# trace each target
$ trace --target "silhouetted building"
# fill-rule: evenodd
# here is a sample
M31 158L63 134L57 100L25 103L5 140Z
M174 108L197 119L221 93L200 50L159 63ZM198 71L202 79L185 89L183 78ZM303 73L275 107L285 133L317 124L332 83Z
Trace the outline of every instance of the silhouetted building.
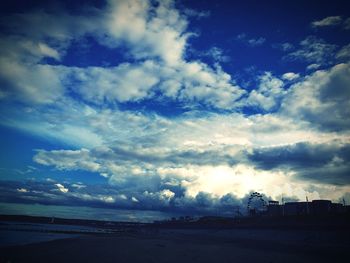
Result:
M346 213L350 213L350 205L346 205L345 204L344 209Z
M268 203L267 208L267 215L270 216L278 216L282 215L282 208L281 204L280 206L278 201L274 201L270 200Z
M307 202L288 202L284 204L284 215L304 215L308 214L309 207L309 203Z
M328 200L313 200L311 204L312 210L312 214L317 215L321 215L330 214L331 210L332 202Z
M343 204L339 203L332 203L331 206L331 213L334 214L344 213L345 212L345 208Z
M264 215L272 217L277 216L288 216L311 215L322 215L335 214L350 213L350 207L340 203L333 203L329 200L314 200L311 202L308 201L304 202L287 202L284 204L279 204L279 202L270 200L266 205L266 209L263 214ZM254 216L258 212L254 209L249 209L249 216Z

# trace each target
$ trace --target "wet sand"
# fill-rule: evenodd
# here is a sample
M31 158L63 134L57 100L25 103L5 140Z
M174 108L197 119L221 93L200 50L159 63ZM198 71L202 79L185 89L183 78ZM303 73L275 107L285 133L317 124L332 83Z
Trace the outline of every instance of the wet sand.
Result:
M291 230L253 229L211 229L207 230L175 229L156 229L146 228L130 233L124 233L104 235L90 235L33 244L0 248L0 256L1 262L124 262L231 262L257 262L261 263L284 262L349 262L350 254L349 231Z

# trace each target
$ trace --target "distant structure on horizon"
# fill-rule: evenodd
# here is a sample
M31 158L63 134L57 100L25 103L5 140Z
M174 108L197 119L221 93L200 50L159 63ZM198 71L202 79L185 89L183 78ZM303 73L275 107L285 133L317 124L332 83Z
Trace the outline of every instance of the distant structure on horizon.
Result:
M267 216L284 216L282 215L288 216L311 215L319 215L336 214L348 212L350 211L350 207L340 203L333 203L329 200L314 200L310 202L309 201L303 202L288 202L280 204L278 201L269 201L265 212Z
M290 216L313 215L317 215L338 214L347 212L350 213L350 205L345 205L345 201L343 199L343 203L333 203L329 200L314 200L310 202L306 196L306 202L284 202L282 196L282 204L277 201L271 200L267 202L264 199L264 195L258 192L252 192L248 200L247 208L248 216L254 217L255 216Z

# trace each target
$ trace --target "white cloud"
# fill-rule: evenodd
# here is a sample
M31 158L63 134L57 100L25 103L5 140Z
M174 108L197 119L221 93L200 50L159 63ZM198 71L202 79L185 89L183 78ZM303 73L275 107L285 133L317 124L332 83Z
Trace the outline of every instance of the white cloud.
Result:
M349 60L350 58L350 44L344 46L337 52L336 57L336 58L345 60Z
M245 33L241 33L236 37L237 39L238 40L243 42L252 47L255 47L263 45L265 43L266 39L262 37L254 38L249 38Z
M215 165L211 165L208 163L201 165L191 163L186 165L182 162L168 166L164 163L159 163L154 167L151 162L147 165L140 164L140 160L129 160L120 167L124 167L129 162L135 162L133 165L142 169L147 166L147 174L132 173L131 170L136 168L126 167L128 173L124 175L115 170L116 174L110 177L111 184L122 185L123 190L134 194L144 190L143 195L148 199L157 200L166 205L175 197L175 193L171 190L166 188L162 190L158 190L157 180L153 180L152 174L160 177L162 185L170 187L180 187L185 189L186 198L193 198L202 192L208 193L215 197L220 198L229 193L233 194L239 198L242 198L251 191L260 191L266 193L274 199L282 195L294 196L302 200L305 195L312 196L319 198L324 195L328 195L337 196L328 192L329 185L324 183L310 182L298 179L296 172L281 169L279 170L264 170L258 169L248 163L244 164L242 163L231 166L227 164ZM97 199L108 203L112 203L118 201L129 200L126 194L120 194L116 196L104 195L99 195L96 197L90 197L90 200ZM106 155L98 157L95 158L104 158L105 163L104 166L110 164L116 157ZM317 186L318 191L310 191L310 185ZM55 156L59 163L61 158L56 151ZM135 197L130 201L138 203L139 199ZM344 190L340 190L340 186L338 196L344 194ZM128 179L123 182L119 179L124 176ZM171 184L167 183L169 179L173 180ZM144 191L146 189L156 189L152 191ZM62 192L63 187L57 185ZM45 154L52 154L48 152Z
M157 7L153 6L149 1L109 1L109 14L106 21L107 29L111 37L107 38L111 45L115 44L119 45L123 40L132 45L132 54L137 58L148 59L155 56L161 58L167 65L175 65L181 62L186 44L186 40L189 35L184 33L187 26L187 20L179 11L175 9L172 1L159 1Z
M350 69L349 64L338 64L328 70L320 70L315 72L300 82L295 84L291 87L290 92L284 100L282 105L283 111L292 116L300 118L310 122L316 128L335 131L344 130L348 130L350 127L349 117L350 113L348 109L350 109L349 98Z
M87 186L81 183L75 183L71 185L73 187L79 189L85 188Z
M59 189L57 190L61 191L62 193L66 193L70 190L69 189L64 187L65 186L59 183L58 183L54 185Z
M350 30L350 18L347 18L344 22L344 29L349 30Z
M210 11L200 11L192 9L187 8L183 11L184 13L184 14L190 17L194 17L198 19L200 19L205 18L210 16Z
M114 198L111 196L101 196L99 199L104 202L109 203L114 203L115 202L115 198Z
M314 21L311 23L312 27L318 27L333 26L341 24L342 20L342 17L340 16L330 16L321 20L315 21Z
M131 199L133 203L134 202L138 203L140 201L135 197L133 195Z
M48 13L43 11L19 15L16 20L13 16L6 19L8 28L17 30L1 44L8 51L3 54L0 63L2 75L0 76L6 84L1 92L1 97L28 103L52 103L59 100L65 100L65 93L78 92L86 101L101 104L105 102L118 103L143 100L153 98L155 94L162 93L166 99L179 101L194 107L198 104L204 104L216 108L231 109L235 107L234 103L244 92L218 65L214 68L200 61L185 61L184 56L188 37L190 33L186 31L188 22L186 16L176 9L172 1L162 1L157 4L146 1L109 1L106 8L77 16ZM59 61L73 41L78 41L87 35L94 37L99 43L112 49L122 46L126 48L129 56L133 57L136 61L132 63L125 62L113 67L89 67L83 68L63 66L51 66L41 62L43 58L51 57ZM216 58L221 60L225 57L219 54L217 49L213 49ZM21 29L20 24L27 22ZM33 32L32 27L36 27L37 31Z
M168 189L165 189L161 191L160 194L161 198L169 200L173 198L175 195L175 193L174 193Z
M298 73L290 72L286 73L285 72L282 76L282 80L283 79L290 81L294 80L299 78L300 76Z
M253 46L253 47L262 45L266 40L265 38L261 37L260 37L256 39L249 39L248 42L249 45Z
M220 48L214 46L207 51L202 53L203 56L207 56L212 58L214 61L219 62L228 62L232 59L229 56L225 55L223 50Z
M23 188L17 188L17 191L21 193L25 193L29 192L27 189Z
M57 50L54 49L50 47L43 43L39 43L38 46L38 48L41 54L46 57L50 57L56 59L56 60L60 60L60 55Z
M271 179L284 181L287 188L287 184L297 184L301 194L307 192L310 184L299 181L288 171L277 171L263 172L254 168L247 159L246 153L257 147L267 147L298 143L306 139L311 142L324 143L337 139L345 141L349 139L333 133L323 133L309 126L307 122L296 120L298 115L289 118L287 114L282 115L274 114L245 117L240 114L216 115L201 117L192 114L171 120L157 115L150 116L128 112L109 111L105 112L90 112L87 123L92 130L96 124L106 141L106 145L91 149L71 150L38 151L34 158L36 162L62 170L84 170L98 173L109 179L112 184L132 189L141 187L158 188L153 184L159 181L150 178L159 177L164 186L170 187L184 187L188 196L196 196L199 192L203 191L219 196L229 193L242 196L249 190L254 190L264 179L269 178L261 189L272 195L276 195L287 190L282 187L277 189L272 193L271 187L277 183ZM266 83L274 78L268 74L263 76L262 89L271 89L271 84ZM272 81L277 89L282 84L277 81ZM288 193L294 192L289 188ZM256 179L256 183L250 183ZM255 175L250 178L249 174Z
M290 43L286 42L284 43L283 43L280 45L282 50L285 51L289 51L293 49L295 47Z
M106 69L99 67L83 68L67 69L70 75L72 72L73 81L72 85L74 85L74 81L78 80L81 84L75 88L86 100L95 102L104 103L106 100L112 102L116 101L120 102L133 101L144 99L152 95L151 91L159 81L156 70L160 67L151 61L147 61L140 65L132 65L127 62L116 67Z
M312 64L308 65L306 69L309 70L309 71L318 69L318 68L322 66L319 64L313 63L315 64Z
M45 165L53 165L62 170L67 169L81 169L91 171L98 171L100 167L100 164L95 162L94 159L89 159L89 150L85 149L79 150L63 150L65 151L55 150L51 151L49 155L47 151L38 151L34 158L34 161L40 164ZM58 155L61 158L57 159Z
M39 104L52 103L59 99L64 94L64 88L57 73L55 66L41 65L27 65L18 63L18 62L9 60L5 58L0 58L0 78L3 84L2 88L4 93L3 99L18 100L30 104L37 103Z
M290 53L283 58L293 60L299 60L313 63L322 64L329 64L334 57L334 53L337 47L336 45L327 43L322 39L318 38L314 36L309 36L300 42L300 48Z
M201 62L182 62L175 67L168 67L152 60L148 60L141 63L123 63L116 67L108 68L95 67L85 68L64 69L67 73L70 85L75 90L86 100L95 103L101 104L106 101L113 102L120 102L137 101L154 98L157 91L161 91L164 99L177 100L181 101L186 104L194 106L198 103L202 103L215 108L233 109L235 106L234 102L246 92L233 83L230 76L219 67L213 69Z
M259 77L259 85L258 89L251 91L247 100L243 102L244 104L260 108L267 111L272 109L277 106L278 101L285 93L283 86L284 85L283 81L275 77L269 72L265 72L265 74Z
M84 108L77 107L77 105L70 107L69 101L64 101L68 103L63 103L54 107L49 110L46 108L42 109L24 108L26 109L21 108L7 109L8 115L4 115L0 117L0 123L5 126L21 130L32 135L37 136L48 141L59 141L71 146L92 148L102 144L104 140L98 132L98 127L96 127L93 119L89 120L95 129L84 127L86 120L83 115L80 115Z

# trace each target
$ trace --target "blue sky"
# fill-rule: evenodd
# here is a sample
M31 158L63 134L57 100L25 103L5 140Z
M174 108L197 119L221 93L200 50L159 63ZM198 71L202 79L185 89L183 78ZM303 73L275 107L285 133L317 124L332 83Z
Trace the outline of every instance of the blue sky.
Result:
M282 196L295 200L313 199L350 200L350 111L350 12L345 1L206 1L112 1L49 1L13 1L1 5L0 34L0 147L0 202L12 203L65 205L206 214L214 212L224 214L238 206L244 206L251 191L260 191L269 199L281 200Z

